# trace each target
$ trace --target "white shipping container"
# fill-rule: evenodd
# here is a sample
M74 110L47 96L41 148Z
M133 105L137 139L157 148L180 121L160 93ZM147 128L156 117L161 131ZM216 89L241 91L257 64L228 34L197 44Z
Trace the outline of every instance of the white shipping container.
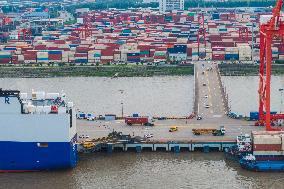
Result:
M268 156L272 155L270 156L275 155L283 155L283 151L255 151L254 150L253 155L257 156L261 155L264 156L262 155Z
M24 61L24 56L22 55L18 55L18 61Z
M279 60L284 60L284 55L279 55Z
M280 134L281 140L282 141L282 145L281 150L284 151L284 134ZM283 153L283 155L284 155L284 154Z
M279 135L253 135L253 143L256 144L280 144L282 143L281 136Z
M265 24L269 22L272 17L272 15L260 15L260 24Z
M120 61L120 56L121 58L120 54L114 54L114 61Z
M37 58L48 58L48 52L37 52Z
M62 62L67 63L68 62L68 58L62 58Z
M113 56L101 56L101 60L112 60L113 58Z

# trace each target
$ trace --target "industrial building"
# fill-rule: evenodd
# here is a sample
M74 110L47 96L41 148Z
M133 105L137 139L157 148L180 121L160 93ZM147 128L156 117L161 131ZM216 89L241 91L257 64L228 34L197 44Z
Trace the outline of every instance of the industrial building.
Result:
M184 10L184 0L159 0L159 11L163 13L167 11L180 10Z

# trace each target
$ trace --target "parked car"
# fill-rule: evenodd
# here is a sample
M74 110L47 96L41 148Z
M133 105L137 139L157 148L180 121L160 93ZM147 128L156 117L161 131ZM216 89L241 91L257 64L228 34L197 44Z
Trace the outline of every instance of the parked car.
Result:
M198 115L197 118L197 120L202 120L202 117Z
M147 133L149 134L145 134L144 137L145 138L152 138L153 136L153 134Z
M84 135L79 135L79 138L85 139L89 138L89 135L86 135L82 134Z
M210 108L210 106L209 105L205 105L205 108Z

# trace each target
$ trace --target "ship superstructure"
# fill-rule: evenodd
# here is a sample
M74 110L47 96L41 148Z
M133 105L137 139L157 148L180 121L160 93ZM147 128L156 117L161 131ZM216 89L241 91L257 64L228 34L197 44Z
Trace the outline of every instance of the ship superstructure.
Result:
M76 142L77 138L76 129L76 115L72 102L67 102L66 94L38 92L33 92L29 94L14 90L4 90L0 89L0 168L0 172L35 171L43 170L60 169L74 167L77 163L77 151Z

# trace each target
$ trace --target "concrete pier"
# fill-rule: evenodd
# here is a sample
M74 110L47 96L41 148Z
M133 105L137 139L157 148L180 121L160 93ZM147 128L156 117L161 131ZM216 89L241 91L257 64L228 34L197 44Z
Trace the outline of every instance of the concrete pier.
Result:
M113 153L113 151L123 151L125 152L131 150L140 153L144 151L154 151L152 152L159 151L171 151L177 153L181 151L189 151L187 152L201 151L207 153L211 151L224 151L224 149L230 147L234 145L236 145L236 141L225 141L219 140L221 141L190 141L187 143L133 143L125 143L127 144L120 143L116 143L98 144L95 146L100 146L103 148L99 148L92 150L95 151L105 151L108 153ZM81 152L85 152L82 146L78 146L79 151Z
M153 147L154 151L157 151L158 148L158 150L161 149L165 149L165 151L169 151L169 144L165 143L160 143L162 144L157 143L159 144L153 144L154 148Z

